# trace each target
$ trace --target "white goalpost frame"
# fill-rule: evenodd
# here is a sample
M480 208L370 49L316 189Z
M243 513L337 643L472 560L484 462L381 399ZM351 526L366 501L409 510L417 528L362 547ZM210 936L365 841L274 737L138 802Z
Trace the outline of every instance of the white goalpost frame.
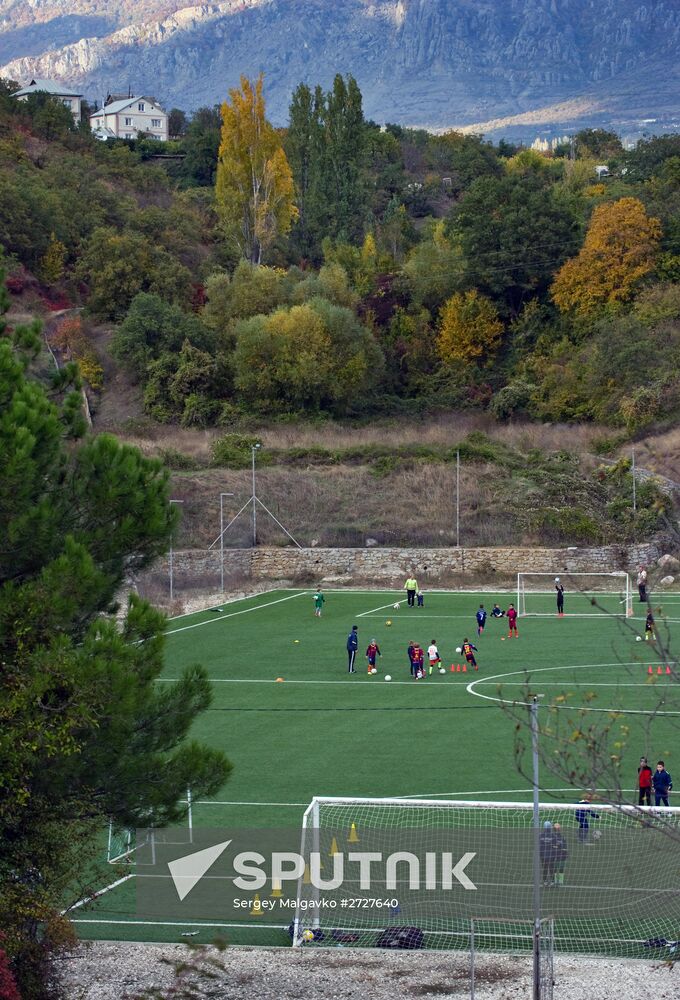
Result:
M321 814L324 807L359 808L363 807L390 808L416 812L421 809L458 810L477 817L483 812L490 814L496 812L513 811L527 817L521 828L531 830L534 823L534 803L505 801L397 798L324 796L314 798L303 814L301 837L301 855L306 858L306 851L319 851ZM621 817L639 821L645 814L659 821L667 820L676 838L680 836L680 807L663 807L605 803L594 801L591 806L600 816ZM319 901L320 890L307 882L303 874L298 881L292 940L293 947L302 947L304 926L315 930L321 926L319 906L313 907L314 917L307 912L300 902L309 898ZM583 803L564 803L540 802L540 809L543 816L547 812L553 817L560 814L566 819L584 808ZM461 938L461 931L438 930L434 933L453 939ZM346 814L337 818L346 826L351 817ZM501 924L511 918L490 917L486 920L496 920ZM372 927L371 932L378 932L386 928ZM356 928L346 927L350 931ZM507 934L504 938L507 946Z
M562 571L562 575L566 580L578 578L597 578L601 580L620 580L624 587L616 591L625 595L620 602L622 616L633 617L633 594L630 574L626 571L594 572L568 572ZM526 612L526 595L525 578L536 578L541 577L551 581L551 588L529 591L529 593L544 594L554 594L554 582L560 571L555 573L531 571L517 573L517 605L518 617L548 617L553 616L555 612ZM591 594L603 593L615 593L614 589L608 590L579 590L574 592ZM579 617L595 617L601 613L594 611L592 613L584 612L569 613L575 614Z

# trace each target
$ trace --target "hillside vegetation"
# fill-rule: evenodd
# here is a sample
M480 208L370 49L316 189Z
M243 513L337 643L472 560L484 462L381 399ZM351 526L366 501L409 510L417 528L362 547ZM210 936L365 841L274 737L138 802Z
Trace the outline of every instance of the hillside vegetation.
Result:
M147 442L206 507L219 478L212 469L237 470L249 461L249 440L266 440L267 428L292 429L289 445L272 442L260 455L269 497L307 540L363 544L363 539L451 542L451 465L462 451L467 541L546 540L553 543L628 540L670 525L671 503L651 484L640 491L640 510L634 523L626 513L631 484L626 465L600 471L592 451L611 453L631 436L673 425L680 409L680 138L650 138L626 154L614 133L586 130L552 157L455 133L437 136L392 125L383 130L364 118L357 82L337 77L330 91L300 85L291 98L289 128L277 131L268 124L260 84L243 81L222 110L203 108L190 119L174 111L176 142L96 142L62 107L39 95L22 106L11 100L9 83L0 92L0 238L17 313L59 313L45 328L56 357L79 362L95 424ZM547 447L520 440L505 446L494 427L512 420L597 426L583 450L568 427ZM196 459L172 443L180 428L205 430L214 444ZM338 419L349 430L378 420L374 441L361 444L329 442ZM421 438L428 421L445 421L446 439L429 444ZM184 541L203 544L210 532L188 517ZM415 520L401 510L413 482L420 496ZM265 193L256 206L247 183L261 171ZM411 438L389 444L394 426L412 428ZM315 516L301 519L304 495L315 497ZM598 182L595 163L609 163L610 177ZM317 440L302 445L306 425Z

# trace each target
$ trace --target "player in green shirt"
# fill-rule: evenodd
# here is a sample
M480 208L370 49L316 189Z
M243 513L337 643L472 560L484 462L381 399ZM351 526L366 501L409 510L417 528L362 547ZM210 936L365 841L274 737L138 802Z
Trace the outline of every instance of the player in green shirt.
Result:
M316 617L321 617L322 609L325 602L325 598L320 588L316 592L314 596L314 613Z

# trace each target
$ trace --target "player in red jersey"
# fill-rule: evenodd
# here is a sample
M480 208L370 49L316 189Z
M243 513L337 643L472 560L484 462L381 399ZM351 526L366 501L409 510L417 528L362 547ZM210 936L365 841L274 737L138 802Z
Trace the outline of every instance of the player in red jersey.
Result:
M474 654L477 650L477 647L472 644L467 637L463 640L462 649L462 653L465 657L466 661L477 671L478 667Z
M508 638L513 636L518 637L517 622L517 610L515 609L513 604L510 604L506 612L506 616L508 620L509 631L508 634Z
M372 639L366 651L366 655L368 663L368 674L371 674L376 667L376 660L377 656L381 656L381 652L375 639Z

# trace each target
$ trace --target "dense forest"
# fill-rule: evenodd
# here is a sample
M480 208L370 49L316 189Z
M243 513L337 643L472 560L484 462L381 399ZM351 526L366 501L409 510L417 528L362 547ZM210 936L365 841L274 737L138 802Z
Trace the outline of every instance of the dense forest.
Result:
M338 76L329 92L300 85L291 97L289 127L277 131L267 121L260 82L246 81L219 107L171 113L172 142L97 140L46 94L18 104L7 80L0 89L0 237L12 293L37 295L48 308L84 306L61 330L62 345L77 361L95 396L102 388L102 370L89 332L99 323L116 324L110 350L130 379L143 386L146 412L158 422L230 428L255 417L324 414L334 417L416 413L437 408L483 408L502 419L518 414L541 420L599 421L630 433L678 412L680 401L680 136L650 137L626 152L615 133L586 129L550 156L453 132L441 135L367 121L356 81ZM595 168L605 163L609 174L600 178Z

